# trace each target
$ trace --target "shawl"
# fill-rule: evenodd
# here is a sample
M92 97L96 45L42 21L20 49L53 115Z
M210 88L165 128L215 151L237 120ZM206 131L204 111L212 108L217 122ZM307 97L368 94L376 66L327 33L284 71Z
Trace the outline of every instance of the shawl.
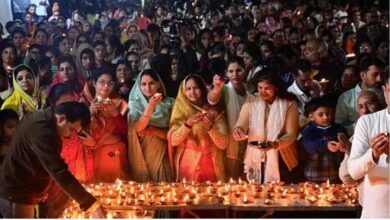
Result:
M163 100L156 106L152 115L150 119L149 124L155 127L162 128L168 128L170 116L174 99L166 96L166 91L163 83L160 77L159 78L160 88L158 92L164 96ZM129 107L128 122L135 123L142 115L149 102L148 98L144 96L142 92L140 87L141 81L141 75L143 74L138 74L136 82L131 91L129 97L129 102L128 109Z
M82 75L85 79L89 79L90 75L82 66L81 55L83 51L87 49L91 49L93 52L93 47L88 43L83 43L79 45L76 51L76 65L78 69L81 73Z

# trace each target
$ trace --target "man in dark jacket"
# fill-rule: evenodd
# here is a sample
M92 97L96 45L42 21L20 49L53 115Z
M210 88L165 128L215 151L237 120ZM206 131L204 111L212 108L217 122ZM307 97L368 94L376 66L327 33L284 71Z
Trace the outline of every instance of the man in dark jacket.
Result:
M74 176L69 172L66 164L60 156L62 146L61 139L70 137L74 134L89 126L90 120L90 113L87 107L81 103L73 102L67 102L56 107L55 111L50 109L36 111L25 116L19 125L9 153L5 158L2 169L0 172L0 212L3 217L8 218L34 218L34 209L36 205L44 200L51 181L56 181L67 194L80 204L80 208L84 211L92 212L95 218L105 217L105 211L91 194L87 192Z

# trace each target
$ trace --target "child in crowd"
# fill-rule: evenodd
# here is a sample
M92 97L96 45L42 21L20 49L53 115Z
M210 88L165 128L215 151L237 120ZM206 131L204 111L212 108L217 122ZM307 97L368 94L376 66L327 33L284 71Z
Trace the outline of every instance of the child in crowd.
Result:
M309 181L316 182L323 182L328 180L333 183L336 182L340 182L338 175L338 168L342 160L344 155L339 147L337 137L339 133L343 133L347 134L345 128L334 122L335 116L335 104L328 97L322 97L320 98L316 98L307 103L305 107L305 114L311 121L306 128L302 132L304 148L305 148L309 155L309 159L304 171L305 176Z
M19 119L19 118L18 114L14 111L9 109L5 109L0 111L0 165L1 165L4 159L4 158L8 151L12 140L16 130Z

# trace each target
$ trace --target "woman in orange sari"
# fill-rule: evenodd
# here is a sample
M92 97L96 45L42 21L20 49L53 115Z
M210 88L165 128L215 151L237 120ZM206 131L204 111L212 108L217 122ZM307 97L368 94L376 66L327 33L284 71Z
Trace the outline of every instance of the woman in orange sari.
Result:
M100 68L92 72L92 79L95 90L94 98L91 100L92 95L88 91L84 90L84 95L89 103L92 116L90 128L90 133L97 143L93 152L94 164L94 182L114 182L117 178L126 179L128 178L127 172L128 168L126 140L127 134L127 125L125 116L127 109L127 103L113 93L115 82L115 75L111 69L107 68Z
M217 110L210 108L207 101L207 90L203 79L197 75L188 75L180 86L178 95L174 104L170 122L170 128L168 132L169 149L171 164L175 166L177 180L185 179L190 181L201 182L211 181L214 182L220 180L225 182L224 159L224 152L228 144L228 130L224 114Z

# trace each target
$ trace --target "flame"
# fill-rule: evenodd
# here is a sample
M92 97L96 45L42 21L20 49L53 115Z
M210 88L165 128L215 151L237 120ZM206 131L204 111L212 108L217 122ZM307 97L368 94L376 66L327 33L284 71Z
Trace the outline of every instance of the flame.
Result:
M248 201L248 197L249 196L245 195L244 194L242 202L243 201L245 203L249 202Z

